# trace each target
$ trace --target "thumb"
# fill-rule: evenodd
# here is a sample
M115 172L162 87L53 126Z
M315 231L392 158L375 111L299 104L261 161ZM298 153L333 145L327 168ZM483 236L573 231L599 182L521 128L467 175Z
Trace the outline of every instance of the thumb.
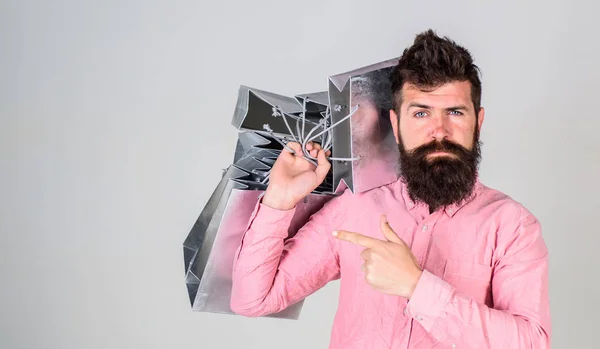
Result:
M331 165L326 158L325 152L321 149L318 152L317 159L318 163L315 172L317 176L319 183L319 184L323 182L327 175L331 167Z
M385 215L381 215L380 222L380 224L381 230L385 238L390 242L400 244L404 244L404 242L393 230L389 224Z

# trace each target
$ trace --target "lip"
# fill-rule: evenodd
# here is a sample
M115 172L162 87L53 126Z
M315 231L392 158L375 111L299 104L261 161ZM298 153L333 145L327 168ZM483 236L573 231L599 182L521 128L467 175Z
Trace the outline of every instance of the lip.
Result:
M444 151L437 151L427 155L427 158L432 159L430 158L445 157L456 158L456 155L450 152Z
M429 156L436 156L447 155L451 155L451 153L446 151L435 151L437 152L430 153Z

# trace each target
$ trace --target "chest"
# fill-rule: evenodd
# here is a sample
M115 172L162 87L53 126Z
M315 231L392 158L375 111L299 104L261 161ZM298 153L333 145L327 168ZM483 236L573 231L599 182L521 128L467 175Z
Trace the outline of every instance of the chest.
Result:
M493 261L497 227L483 219L469 216L450 217L441 211L430 215L416 216L408 214L387 215L390 225L397 235L409 246L412 253L421 267L434 274L453 286L460 292L472 297L479 303L492 304L491 289L493 278ZM356 287L370 287L364 280L364 276L361 270L362 261L360 254L364 248L349 244L345 244L340 247L340 265L342 269L342 274L348 279L352 279ZM356 232L379 239L385 239L381 231L378 215L368 220L363 219L357 225Z

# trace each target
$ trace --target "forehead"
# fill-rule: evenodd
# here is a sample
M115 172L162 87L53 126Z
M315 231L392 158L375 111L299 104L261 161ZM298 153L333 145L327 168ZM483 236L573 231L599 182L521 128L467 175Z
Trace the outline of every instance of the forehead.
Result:
M469 81L458 81L456 82L447 83L433 89L424 90L420 89L414 85L408 83L403 86L402 93L402 103L405 108L411 103L414 103L428 105L434 108L440 107L441 108L447 107L451 105L464 105L472 108L471 91L471 85Z

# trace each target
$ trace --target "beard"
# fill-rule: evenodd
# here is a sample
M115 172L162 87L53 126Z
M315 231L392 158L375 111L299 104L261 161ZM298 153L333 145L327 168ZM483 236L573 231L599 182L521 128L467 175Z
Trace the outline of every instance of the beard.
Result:
M399 159L399 167L400 177L406 182L409 195L413 201L419 201L429 206L431 213L438 208L457 203L470 196L477 180L477 172L481 157L479 133L476 129L474 136L472 149L468 149L460 145L445 139L441 141L436 140L418 147L410 151L405 150L401 140L399 147L400 154ZM449 153L428 159L428 155L439 151L443 151Z

